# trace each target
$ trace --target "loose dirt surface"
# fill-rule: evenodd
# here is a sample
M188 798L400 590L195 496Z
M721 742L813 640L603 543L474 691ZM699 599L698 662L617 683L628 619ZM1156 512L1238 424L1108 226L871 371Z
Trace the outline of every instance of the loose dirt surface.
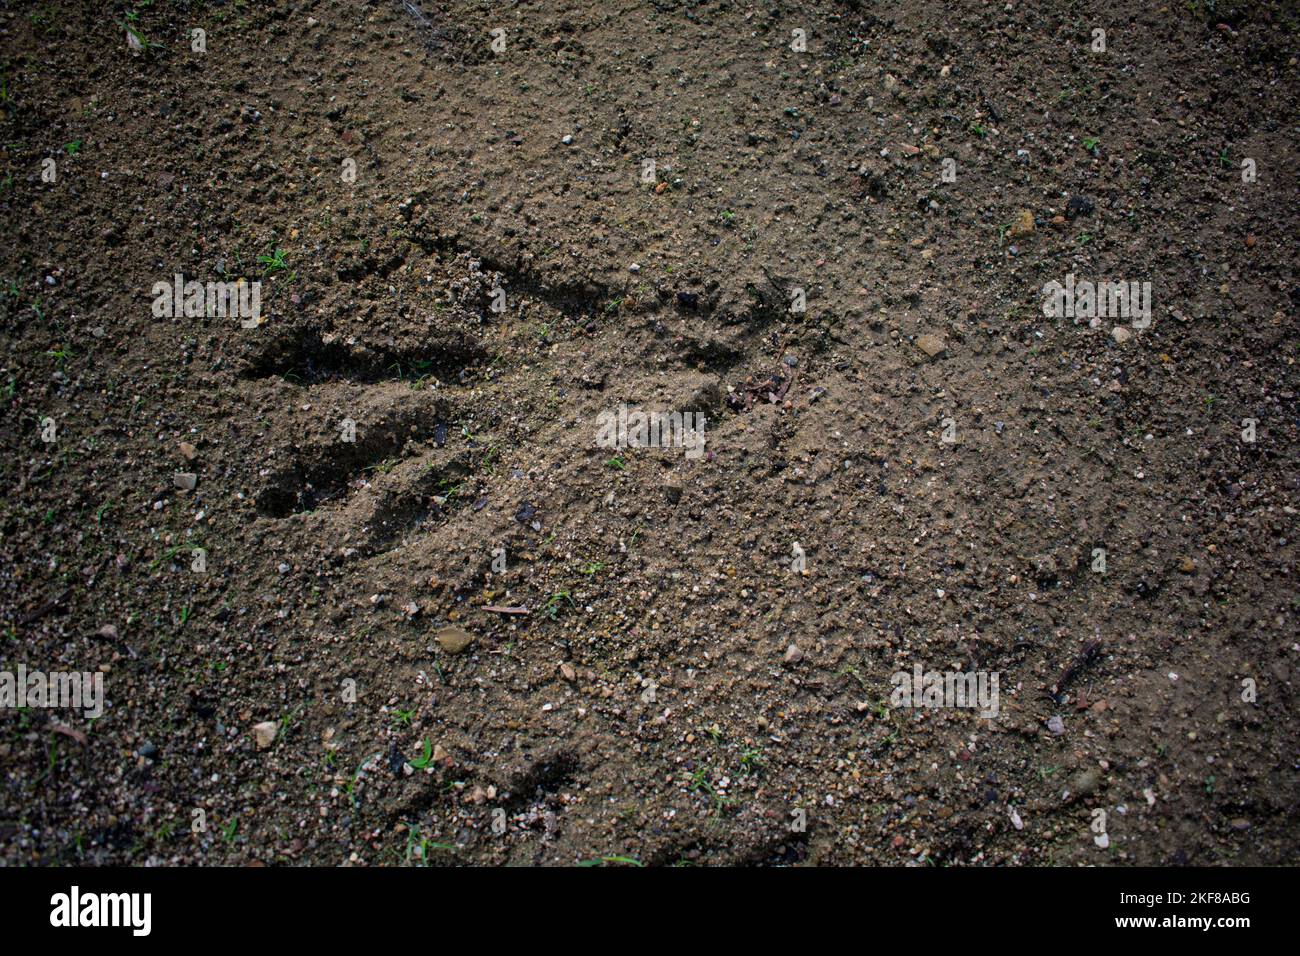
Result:
M0 668L104 673L104 715L31 707L0 710L0 859L9 864L1293 864L1297 845L1297 280L1297 9L1290 2L553 2L47 3L0 10L1 381ZM1042 286L1075 278L1151 283L1151 322L1045 316ZM914 668L999 675L1000 713L895 706L891 676ZM706 449L598 447L598 415L620 408L704 413ZM155 283L260 281L261 320L155 315Z

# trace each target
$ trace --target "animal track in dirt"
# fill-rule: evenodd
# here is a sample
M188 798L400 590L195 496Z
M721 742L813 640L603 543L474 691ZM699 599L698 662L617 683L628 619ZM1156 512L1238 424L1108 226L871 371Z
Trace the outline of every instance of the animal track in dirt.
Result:
M361 344L341 339L337 334L327 334L314 327L299 327L277 334L257 350L241 372L244 378L266 378L277 375L302 384L314 384L335 380L371 383L408 377L417 378L432 374L442 378L460 376L469 368L488 356L478 337L458 331L441 331L433 341L407 339L401 343Z
M277 421L267 464L258 475L262 481L254 499L259 513L274 519L340 502L356 482L371 476L392 488L404 487L415 493L428 491L464 471L465 465L454 455L437 448L457 414L457 405L449 398L426 391L417 392L397 381L371 386L332 384L309 387L298 397L300 414L311 413L307 420ZM395 520L407 510L394 504L390 495L375 503L375 515ZM413 460L398 461L409 444L428 443L436 447Z

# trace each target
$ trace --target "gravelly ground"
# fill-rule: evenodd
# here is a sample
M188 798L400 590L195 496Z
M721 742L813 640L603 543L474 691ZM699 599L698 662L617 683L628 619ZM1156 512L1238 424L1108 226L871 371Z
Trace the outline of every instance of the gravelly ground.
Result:
M320 3L17 4L0 12L0 305L4 504L0 525L0 671L103 672L105 713L0 707L0 856L6 863L363 864L1277 864L1294 862L1296 594L1296 9L1287 3L528 3ZM704 447L600 448L600 418L621 408L704 415ZM998 676L997 713L900 705L894 678L914 669ZM159 314L155 288L182 280L260 282L260 319ZM1070 281L1150 283L1150 317L1045 315L1043 286Z

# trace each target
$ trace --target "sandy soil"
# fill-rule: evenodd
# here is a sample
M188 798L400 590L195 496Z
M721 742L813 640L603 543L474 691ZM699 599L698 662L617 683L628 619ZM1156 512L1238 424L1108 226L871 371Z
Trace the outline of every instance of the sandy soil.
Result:
M0 468L0 671L102 673L104 709L0 707L0 860L10 864L721 864L1006 865L1294 863L1297 843L1297 161L1297 9L1287 2L551 2L48 3L0 9ZM916 669L998 677L998 711L899 705L894 675ZM1046 315L1043 286L1069 281L1149 283L1149 316ZM703 445L602 448L599 424L621 409L703 416ZM258 316L166 314L157 300L179 273L185 282L261 284Z

